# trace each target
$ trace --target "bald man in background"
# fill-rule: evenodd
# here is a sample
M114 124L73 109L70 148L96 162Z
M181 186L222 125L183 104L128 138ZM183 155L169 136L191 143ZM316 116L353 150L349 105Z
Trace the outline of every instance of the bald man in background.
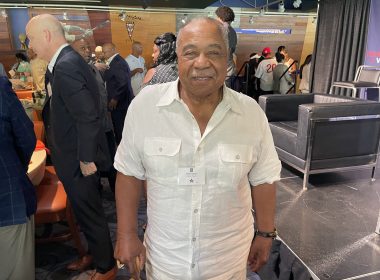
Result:
M33 49L39 58L49 62L47 73L51 87L50 95L43 109L43 119L47 131L48 145L51 151L51 155L58 177L62 181L78 222L88 242L89 251L92 255L96 269L88 279L97 280L115 280L117 270L113 256L113 249L109 233L108 225L103 210L100 195L97 189L99 182L98 168L103 163L99 160L102 148L98 140L101 136L101 124L99 116L99 95L97 83L88 66L81 56L67 44L61 24L53 15L44 14L31 18L26 27L26 33L29 39L29 47Z

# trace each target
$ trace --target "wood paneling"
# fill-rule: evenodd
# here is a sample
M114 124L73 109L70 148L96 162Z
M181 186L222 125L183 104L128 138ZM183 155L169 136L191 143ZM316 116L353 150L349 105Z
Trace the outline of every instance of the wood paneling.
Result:
M98 45L102 45L107 42L109 42L112 40L111 29L111 24L109 23L103 27L95 30L93 34L94 42L96 46ZM106 20L110 20L110 15L108 12L92 11L88 11L88 14L91 26L93 28L106 21Z
M0 17L0 63L2 63L7 73L9 71L16 60L14 55L15 53L13 49L12 39L10 35L10 28L9 24L8 17L6 18Z
M86 30L87 29L92 29L94 26L91 25L89 16L87 11L83 10L72 10L50 9L43 9L31 8L30 7L29 12L30 17L33 17L40 14L51 14L55 16L62 23L69 25L78 26ZM93 50L95 46L95 44L93 36L91 36L87 38L91 46ZM63 12L66 11L68 18L68 20L64 20L63 17ZM69 34L82 34L79 32L73 32Z
M135 24L132 40L141 42L143 46L143 56L148 67L152 62L152 48L154 39L159 35L166 32L176 32L176 15L174 14L164 13L156 14L144 12L135 12L130 15L133 16L141 17L141 20L134 20ZM131 46L132 42L129 38L125 23L118 18L118 13L113 12L110 16L111 20L112 41L116 46L121 56L125 57L131 53Z

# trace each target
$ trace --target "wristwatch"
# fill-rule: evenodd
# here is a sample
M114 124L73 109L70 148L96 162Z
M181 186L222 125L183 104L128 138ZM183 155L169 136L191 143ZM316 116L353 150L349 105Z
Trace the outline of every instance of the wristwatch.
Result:
M264 232L257 230L255 232L254 239L257 236L262 236L260 237L275 239L277 236L277 231L275 227L274 231L270 232Z

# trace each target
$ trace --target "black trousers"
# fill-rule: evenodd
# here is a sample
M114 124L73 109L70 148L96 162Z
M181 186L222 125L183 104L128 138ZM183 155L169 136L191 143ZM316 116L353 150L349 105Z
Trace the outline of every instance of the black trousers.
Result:
M108 144L109 154L110 152L110 157L112 161L112 163L114 162L114 158L116 153L116 145L114 132L112 130L106 132L106 136ZM100 174L103 176L103 175L107 177L109 182L110 188L111 189L113 193L115 193L115 189L116 177L117 172L113 165L114 164L112 164L109 171L104 174Z
M89 252L93 257L96 268L100 273L104 273L115 267L115 261L113 255L113 248L107 221L105 216L99 191L98 192L99 177L98 173L85 177L82 175L79 166L72 177L66 176L60 178L70 201L77 221L87 240Z
M121 141L124 122L126 116L127 110L116 109L116 110L111 111L111 116L114 129L116 144L119 145Z

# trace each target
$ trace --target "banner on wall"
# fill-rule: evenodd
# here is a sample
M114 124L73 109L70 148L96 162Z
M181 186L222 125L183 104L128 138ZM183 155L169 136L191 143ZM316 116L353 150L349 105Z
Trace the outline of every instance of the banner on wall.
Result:
M366 55L365 60L365 65L380 66L380 34L378 30L379 21L378 16L380 13L380 1L371 1L370 14L367 39Z
M245 34L264 35L268 35L279 34L290 35L291 33L291 29L282 29L264 28L249 29L243 28L234 28L237 34Z

